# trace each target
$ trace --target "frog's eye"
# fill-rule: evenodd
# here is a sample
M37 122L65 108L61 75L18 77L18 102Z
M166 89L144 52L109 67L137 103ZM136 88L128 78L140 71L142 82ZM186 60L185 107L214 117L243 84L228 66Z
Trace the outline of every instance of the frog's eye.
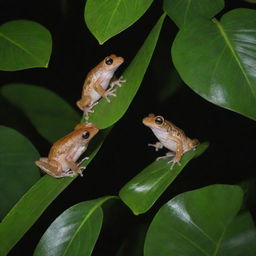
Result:
M90 134L88 131L85 131L82 135L83 140L84 139L88 139Z
M112 65L113 61L113 59L111 58L107 58L105 61L106 64L108 65Z
M161 125L164 121L163 117L159 116L158 115L155 119L155 123L158 125Z

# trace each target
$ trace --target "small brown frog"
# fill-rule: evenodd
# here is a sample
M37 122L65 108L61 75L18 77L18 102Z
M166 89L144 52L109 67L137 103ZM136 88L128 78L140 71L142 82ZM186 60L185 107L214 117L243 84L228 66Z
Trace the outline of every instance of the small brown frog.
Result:
M91 139L96 135L99 130L97 126L88 122L77 124L73 131L57 141L53 144L50 150L48 157L42 157L37 161L35 163L38 167L48 174L56 178L71 176L71 177L79 173L82 177L82 172L86 167L79 167L80 164L76 162L79 158L85 151ZM81 162L85 159L85 157Z
M152 144L147 145L155 147L156 151L164 147L170 150L170 152L167 152L165 156L157 158L174 157L170 162L172 162L171 170L176 163L180 164L180 161L184 153L190 150L195 148L200 142L196 139L191 139L185 135L184 131L179 128L172 123L166 120L161 116L155 116L154 114L150 114L143 119L143 123L151 129L157 138L158 138L159 142Z

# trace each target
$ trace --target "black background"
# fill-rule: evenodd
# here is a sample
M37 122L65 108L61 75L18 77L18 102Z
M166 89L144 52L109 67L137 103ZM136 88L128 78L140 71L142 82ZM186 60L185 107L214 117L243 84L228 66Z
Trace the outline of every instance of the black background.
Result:
M131 214L127 208L122 207L122 214L111 215L112 220L117 222L111 228L107 228L100 238L93 255L113 255L118 248L122 239L130 232L134 232L138 224L147 224L160 206L177 194L189 190L216 183L235 184L247 179L255 177L255 122L231 111L223 109L208 102L195 93L184 84L172 97L163 102L156 101L156 96L161 87L158 81L165 80L166 73L159 74L159 70L171 66L170 49L173 39L177 32L177 28L170 19L166 18L154 56L138 92L127 112L115 126L97 155L87 169L84 178L78 178L55 200L38 221L12 251L9 255L20 255L21 251L25 255L32 255L34 249L43 233L53 220L67 208L79 202L96 198L106 195L117 195L120 188L159 155L152 148L148 148L147 143L157 141L152 132L141 123L142 118L150 113L161 114L184 130L189 137L197 138L201 141L210 141L210 147L201 157L192 161L177 178L152 209L144 215L136 217ZM76 100L80 97L83 81L87 72L96 65L106 56L112 53L125 57L125 62L116 73L121 74L134 56L161 14L161 1L156 1L139 21L122 33L111 39L101 46L87 29L83 17L85 1L32 1L9 0L0 2L1 17L3 22L18 19L26 19L36 21L43 25L51 32L53 39L53 50L48 69L38 68L12 72L1 72L1 84L17 82L27 83L46 87L54 91L78 110L75 105ZM1 99L1 124L15 128L29 138L43 156L47 155L50 145L35 130L23 114ZM228 0L225 8L219 16L229 10L240 7L254 8L256 6L242 1L235 1Z

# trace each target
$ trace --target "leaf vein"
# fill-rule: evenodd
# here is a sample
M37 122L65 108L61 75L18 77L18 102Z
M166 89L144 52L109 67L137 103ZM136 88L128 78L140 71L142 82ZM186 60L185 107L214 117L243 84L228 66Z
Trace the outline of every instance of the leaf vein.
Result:
M170 227L171 229L179 235L185 240L189 242L192 246L200 251L205 255L209 256L209 254L202 248L191 240L191 239L184 235L180 232L172 227Z
M37 58L33 55L34 54L25 48L20 44L19 44L11 39L11 38L2 33L0 33L1 36L6 40L10 42L18 48L19 48L29 55L35 60L37 60L35 61L39 63L37 64L41 64L41 63L40 59ZM14 59L16 59L15 57Z
M120 6L121 0L118 0L115 7L112 12L110 17L105 27L105 31L107 32L110 25L114 16L114 15L116 12L119 6Z
M214 18L212 20L216 25L219 30L220 33L226 43L232 54L232 55L237 63L241 71L244 76L246 81L248 84L251 91L255 98L256 98L256 91L254 92L253 86L249 78L244 69L243 65L240 60L238 55L237 55L231 42L228 37L226 32L225 31L223 27L220 23L219 21Z
M191 4L191 0L189 0L188 3L188 4L185 11L184 16L183 26L184 26L186 22L186 18L188 14L189 8Z

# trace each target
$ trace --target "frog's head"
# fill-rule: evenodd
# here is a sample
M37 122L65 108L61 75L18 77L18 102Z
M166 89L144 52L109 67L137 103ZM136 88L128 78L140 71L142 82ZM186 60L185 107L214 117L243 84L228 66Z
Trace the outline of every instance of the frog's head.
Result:
M111 55L106 57L103 61L103 66L105 70L110 71L115 71L124 61L125 60L121 57L117 56L114 54Z
M90 122L86 122L76 125L76 127L74 129L77 136L79 136L84 140L90 141L94 136L98 133L99 129L96 125Z
M151 128L163 128L165 121L163 117L159 115L149 114L147 117L143 118L142 123L143 121L143 124Z

